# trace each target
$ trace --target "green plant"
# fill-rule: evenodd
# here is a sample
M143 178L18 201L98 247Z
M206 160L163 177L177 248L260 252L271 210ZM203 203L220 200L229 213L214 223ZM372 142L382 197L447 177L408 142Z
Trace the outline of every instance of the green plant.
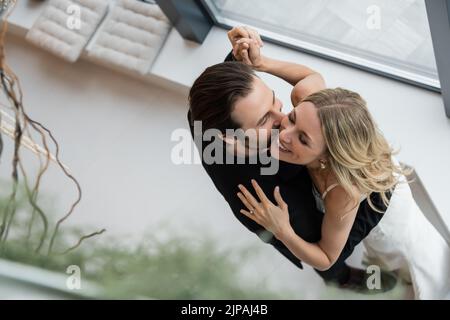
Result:
M34 250L35 253L39 253L45 249L47 255L51 255L61 226L72 214L76 206L81 200L81 187L66 165L59 160L59 145L49 129L39 122L31 118L25 110L23 103L23 95L19 79L7 63L4 48L8 17L14 8L16 1L12 0L11 5L3 8L5 16L0 23L0 92L9 105L0 104L0 143L0 159L2 158L4 143L2 134L9 136L14 144L11 173L11 192L5 204L0 212L0 254L5 249L11 230L17 218L19 185L22 181L25 198L31 206L26 229L28 234L26 239L31 239L31 233L39 229L39 235L33 242L27 241L27 250ZM62 171L64 175L74 183L77 190L77 197L66 213L53 224L49 224L47 215L38 202L39 191L42 178L49 166L51 160L55 162ZM39 169L35 180L31 182L20 153L23 145L37 155L39 162ZM64 249L67 252L79 246L83 240L105 232L105 229L86 235L82 235L76 244ZM49 137L55 148L55 155L51 154L48 139ZM34 141L33 135L40 137L42 146ZM12 116L6 111L13 111Z
M1 254L2 258L62 273L71 265L77 265L82 273L82 278L98 285L101 290L99 298L127 298L189 299L277 299L284 295L266 289L263 284L252 283L241 278L241 268L255 253L253 248L237 250L219 250L217 240L205 235L199 239L191 236L172 236L166 240L160 240L156 233L149 233L135 246L122 244L121 239L110 237L101 239L64 254L52 254L38 253L29 250L29 246L40 236L38 231L26 233L27 211L31 208L22 191L17 193L18 212L15 221L11 228L11 235ZM81 228L66 226L55 244L55 249L67 247L84 232ZM6 206L8 198L0 196L0 210ZM53 223L52 214L48 214L49 223ZM161 229L155 226L155 230Z
M0 257L64 273L68 265L76 265L80 267L85 278L93 281L103 287L103 295L109 297L123 297L186 298L241 298L276 297L258 286L244 287L238 277L239 266L229 258L229 254L217 250L212 240L204 240L200 246L189 239L175 238L162 243L151 237L135 248L124 248L110 239L105 244L97 241L89 246L80 246L82 241L102 233L105 229L85 235L81 229L70 227L63 228L62 224L71 216L76 206L81 201L81 187L66 165L59 160L59 145L49 129L39 122L30 118L23 105L23 97L19 79L6 62L4 46L7 26L7 18L17 1L13 0L11 7L6 10L4 19L0 23L0 91L9 105L0 105L0 159L4 158L3 150L4 142L2 134L10 137L14 145L12 157L11 181L3 183L0 190ZM77 196L67 212L57 219L46 210L42 204L42 197L39 191L42 178L51 161L55 162L66 177L74 183L77 190ZM23 145L38 156L39 169L34 182L26 171L20 152ZM55 154L51 154L48 139L53 143ZM34 142L33 136L40 138L40 144ZM6 190L12 190L7 196Z

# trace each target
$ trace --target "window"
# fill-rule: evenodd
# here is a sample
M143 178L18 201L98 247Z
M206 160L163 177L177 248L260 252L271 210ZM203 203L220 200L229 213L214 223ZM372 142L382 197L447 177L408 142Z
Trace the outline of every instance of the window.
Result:
M218 24L227 27L238 25L248 25L258 30L265 39L284 45L384 75L438 91L440 87L424 0L275 0L203 0Z

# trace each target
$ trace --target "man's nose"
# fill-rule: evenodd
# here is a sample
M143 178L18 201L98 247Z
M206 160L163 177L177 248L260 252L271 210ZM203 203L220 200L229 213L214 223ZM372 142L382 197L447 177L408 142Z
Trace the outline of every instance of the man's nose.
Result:
M274 114L274 127L280 127L282 120L285 116L285 114L280 111L275 111Z

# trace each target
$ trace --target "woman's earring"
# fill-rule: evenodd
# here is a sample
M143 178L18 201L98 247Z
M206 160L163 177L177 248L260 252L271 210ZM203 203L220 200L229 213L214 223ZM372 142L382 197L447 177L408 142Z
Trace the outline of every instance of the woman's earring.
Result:
M321 169L325 169L326 167L325 161L321 160L320 163L320 167Z

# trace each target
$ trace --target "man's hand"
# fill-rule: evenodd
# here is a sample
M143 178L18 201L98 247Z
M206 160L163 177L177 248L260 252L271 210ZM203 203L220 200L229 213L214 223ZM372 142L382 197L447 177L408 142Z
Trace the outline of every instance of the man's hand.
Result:
M326 88L325 80L319 73L304 65L274 59L261 55L260 48L263 44L259 35L256 31L250 28L241 26L242 27L235 27L228 32L228 37L233 47L233 55L235 59L244 63L250 66L255 70L268 73L280 78L286 81L294 87L291 93L291 99L293 106L296 106L302 99L310 94Z
M263 42L260 37L260 36L257 31L251 28L243 26L239 26L231 29L227 34L233 49L233 54L237 61L242 61L241 51L240 53L239 50L239 46L236 46L236 42L241 39L244 38L255 40L258 45L258 47L262 47L263 46Z
M256 40L251 39L247 38L242 38L236 42L236 50L240 55L242 59L241 61L246 64L250 66L254 69L260 71L263 69L264 59L260 52L260 48Z

